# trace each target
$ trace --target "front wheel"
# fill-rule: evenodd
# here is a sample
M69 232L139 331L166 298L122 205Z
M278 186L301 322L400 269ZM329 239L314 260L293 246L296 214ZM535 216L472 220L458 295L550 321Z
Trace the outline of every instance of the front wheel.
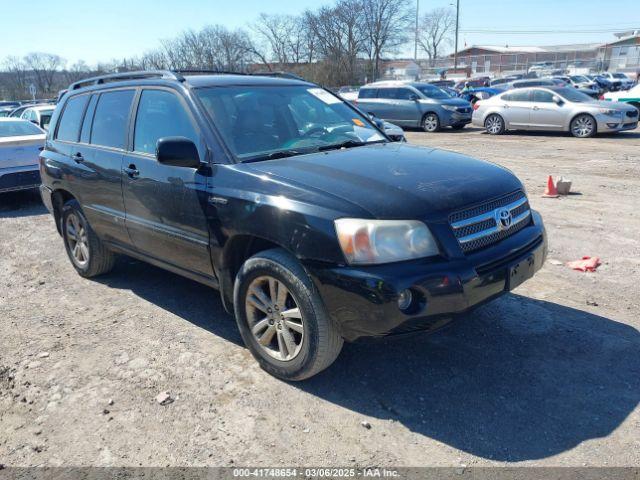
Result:
M596 124L595 120L591 115L587 114L581 114L573 119L570 126L570 130L573 136L579 138L585 138L592 137L596 132Z
M505 123L503 119L500 115L496 114L491 114L486 118L485 123L485 128L488 133L492 135L500 135L504 133L505 129Z
M234 289L234 306L236 321L245 344L264 370L278 378L296 381L311 377L331 365L341 351L343 340L328 314L317 290L305 270L295 258L282 249L273 249L256 254L245 262L237 274Z
M438 115L435 113L429 113L424 116L422 123L422 127L425 132L431 133L436 132L440 130L440 121Z

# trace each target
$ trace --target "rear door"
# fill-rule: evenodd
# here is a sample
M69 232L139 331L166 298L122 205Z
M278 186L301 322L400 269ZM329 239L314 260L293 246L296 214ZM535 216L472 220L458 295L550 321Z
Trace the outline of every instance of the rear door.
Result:
M124 158L123 167L123 193L126 210L126 223L129 234L136 249L147 256L186 270L210 277L214 275L209 250L209 231L205 214L207 203L206 187L209 169L204 161L200 169L186 168L161 164L156 161L156 147L158 139L166 137L184 137L194 142L198 148L201 160L206 160L206 148L198 125L185 99L173 89L148 87L142 90L137 98L135 120L131 135L130 147Z
M561 129L565 123L566 111L561 105L556 104L553 100L553 92L546 90L534 89L532 93L532 108L530 116L530 123L532 128L554 129Z
M379 118L384 118L382 114L386 114L384 102L379 99L378 96L380 89L376 88L361 88L358 95L357 106L359 109L368 114L372 114Z
M78 140L73 141L78 135L77 130L71 130L68 153L75 178L72 192L78 196L83 210L93 229L106 241L126 246L130 244L124 221L125 217L124 204L122 196L122 161L127 141L129 118L136 89L116 89L97 93L86 99L87 105L83 112L83 121ZM71 99L63 112L57 135L60 140L67 110L71 105Z
M524 88L522 89L516 89L509 93L502 96L499 104L503 110L503 116L507 123L507 127L522 129L529 129L530 115L533 105L531 101L531 90Z

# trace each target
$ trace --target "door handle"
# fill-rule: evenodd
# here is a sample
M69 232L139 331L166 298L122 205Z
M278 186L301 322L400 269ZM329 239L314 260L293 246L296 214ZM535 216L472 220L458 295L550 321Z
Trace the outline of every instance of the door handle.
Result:
M509 105L505 104L504 103L503 108L508 109L509 107Z
M84 162L84 158L81 153L80 154L79 152L72 156L72 159L77 163L82 163Z
M124 172L131 178L135 178L139 176L140 174L139 170L138 170L134 164L130 164L128 167L123 169Z
M532 109L537 111L537 110L541 109L537 106L533 106L533 108Z

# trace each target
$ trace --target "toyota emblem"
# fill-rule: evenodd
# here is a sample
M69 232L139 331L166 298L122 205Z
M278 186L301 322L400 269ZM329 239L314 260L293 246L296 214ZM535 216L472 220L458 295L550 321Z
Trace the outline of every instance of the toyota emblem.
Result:
M512 215L509 209L504 208L496 209L496 220L497 226L500 231L508 229L512 224Z

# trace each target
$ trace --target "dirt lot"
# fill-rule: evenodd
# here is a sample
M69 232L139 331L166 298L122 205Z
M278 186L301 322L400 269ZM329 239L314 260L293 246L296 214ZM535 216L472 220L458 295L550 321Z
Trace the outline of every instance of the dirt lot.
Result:
M555 465L640 466L640 275L640 131L584 140L549 134L511 134L495 138L472 129L435 134L409 133L410 142L460 151L510 167L525 183L533 205L545 218L551 245L550 259L563 262L594 254L605 261L596 273L584 274L549 262L536 277L515 291L434 335L374 344L347 345L333 367L306 383L285 384L262 372L242 345L232 318L224 313L216 291L130 259L121 261L113 273L97 281L82 280L72 269L51 219L34 194L0 195L0 463L7 465L145 465L364 466ZM560 199L539 198L549 173L571 177L576 195ZM175 401L163 407L156 402L157 394L168 389Z

